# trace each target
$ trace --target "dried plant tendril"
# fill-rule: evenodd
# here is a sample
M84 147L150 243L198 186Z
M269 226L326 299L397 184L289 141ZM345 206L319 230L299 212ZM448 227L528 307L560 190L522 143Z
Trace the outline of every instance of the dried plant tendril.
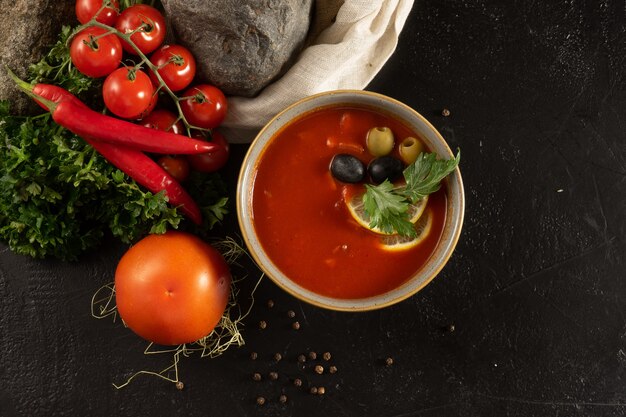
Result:
M91 313L93 318L102 319L113 315L113 322L115 322L117 315L117 310L115 304L115 289L113 283L110 283L103 286L96 291L92 297L91 306Z

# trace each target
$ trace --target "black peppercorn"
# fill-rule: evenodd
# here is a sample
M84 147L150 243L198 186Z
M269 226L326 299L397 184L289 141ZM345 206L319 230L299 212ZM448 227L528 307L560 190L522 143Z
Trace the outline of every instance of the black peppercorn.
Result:
M318 390L317 387L314 386L310 388L310 393L313 394L317 394Z
M264 397L260 396L258 398L257 396L256 403L261 406L265 404L266 401Z
M290 318L294 318L296 314L295 313L293 310L289 310L287 313L288 317Z
M314 369L316 373L320 375L323 374L324 370L324 367L320 365L316 365Z
M333 365L329 367L329 373L333 374L337 372L338 369L337 368L335 365Z
M282 359L282 355L279 353L275 353L274 358L275 361L277 362L281 360Z
M318 359L317 358L317 353L312 351L308 353L308 357L312 360Z
M283 394L279 396L279 402L283 404L287 402L287 396Z
M325 361L329 361L331 358L331 354L330 352L327 352L323 353L323 358Z
M179 381L176 382L176 387L178 390L182 390L184 389L184 385L183 382Z
M270 372L269 374L269 378L272 380L277 380L279 375L278 374L277 372Z
M255 373L252 375L252 379L255 381L259 381L263 378L262 377L260 373Z
M257 352L251 352L250 354L250 358L251 360L255 360L259 357L258 356Z
M389 366L393 365L394 361L393 358L389 357L385 359L385 363L388 367Z
M261 329L265 329L267 326L267 322L265 320L261 320L259 323L260 330Z
M451 113L449 109L446 108L442 109L442 113L441 111L442 116L446 117L450 116Z
M305 363L306 361L306 356L304 354L300 354L297 359L299 363Z
M292 328L295 330L299 330L300 328L300 323L297 321L296 321L292 323Z
M274 306L274 301L270 299L270 300L267 301L267 307L269 308L273 308Z
M325 388L323 387L318 387L317 390L317 394L320 395L324 395L325 393Z
M303 386L302 385L302 380L298 378L296 378L293 382L294 386L299 387Z

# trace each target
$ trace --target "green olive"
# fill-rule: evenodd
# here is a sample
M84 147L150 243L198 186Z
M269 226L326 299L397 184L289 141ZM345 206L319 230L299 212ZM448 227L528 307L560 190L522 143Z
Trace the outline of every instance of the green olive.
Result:
M413 137L406 137L401 143L399 147L399 153L400 157L405 164L408 165L412 164L416 160L420 153L424 152L424 147L421 141Z
M390 128L386 127L374 127L368 131L366 139L366 145L370 153L374 156L383 156L388 154L394 149L394 137Z

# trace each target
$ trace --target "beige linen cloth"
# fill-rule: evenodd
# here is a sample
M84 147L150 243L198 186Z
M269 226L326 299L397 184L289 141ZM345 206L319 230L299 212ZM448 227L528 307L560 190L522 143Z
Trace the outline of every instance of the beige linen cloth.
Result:
M413 0L317 0L314 20L310 32L308 44L291 67L281 78L267 86L255 98L229 97L229 108L227 117L221 129L231 143L246 143L251 141L260 129L264 125L279 112L300 99L316 93L339 89L363 89L374 77L394 51L397 45L398 37L413 4Z

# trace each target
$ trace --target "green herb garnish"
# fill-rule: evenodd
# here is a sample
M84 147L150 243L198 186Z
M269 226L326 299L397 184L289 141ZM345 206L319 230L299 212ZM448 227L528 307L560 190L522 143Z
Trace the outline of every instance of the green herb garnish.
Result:
M414 204L422 198L439 190L442 180L456 168L460 160L460 151L457 152L457 157L447 160L440 160L435 153L421 153L416 160L403 171L406 184L400 187L395 187L388 179L378 185L366 185L366 191L363 197L364 209L370 219L370 228L377 228L386 233L396 233L403 236L416 237L416 231L414 226L410 221L408 214L409 205Z

